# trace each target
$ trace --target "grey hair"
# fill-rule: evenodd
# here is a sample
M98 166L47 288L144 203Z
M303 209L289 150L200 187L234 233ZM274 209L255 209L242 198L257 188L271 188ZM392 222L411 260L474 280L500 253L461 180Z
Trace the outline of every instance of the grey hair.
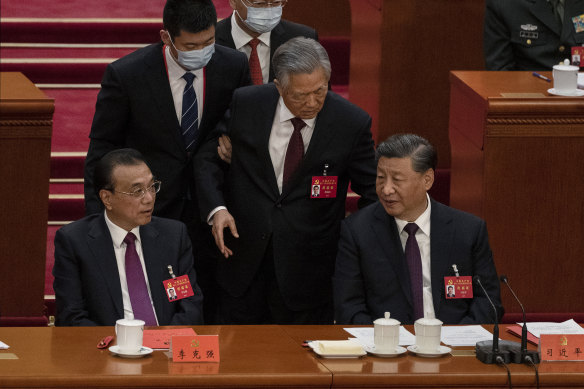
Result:
M280 46L275 52L272 59L272 64L276 78L285 90L288 86L290 74L310 74L321 67L324 71L328 82L331 74L331 66L328 54L322 45L314 39L302 37L295 37Z
M434 148L429 141L422 137L414 134L396 134L386 139L385 141L378 145L375 153L377 162L381 157L392 158L405 158L410 157L412 161L412 166L413 170L419 173L425 172L429 169L435 170L437 165L437 154Z

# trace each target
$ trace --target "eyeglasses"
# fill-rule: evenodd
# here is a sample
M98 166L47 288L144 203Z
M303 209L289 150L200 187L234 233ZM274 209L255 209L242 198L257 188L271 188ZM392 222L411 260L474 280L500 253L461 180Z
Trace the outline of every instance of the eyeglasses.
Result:
M159 192L161 187L161 181L154 181L153 184L146 188L141 188L137 189L132 192L128 192L113 190L115 192L124 194L140 199L144 198L146 191L147 191L153 194L153 195Z
M280 6L283 7L287 4L287 0L277 1L264 1L246 0L242 0L242 1L245 5L250 6L256 8L265 8L276 7Z
M328 84L325 84L312 92L304 93L298 93L287 91L286 92L290 100L295 103L301 103L305 102L310 95L313 95L318 98L322 98L325 97L328 91Z

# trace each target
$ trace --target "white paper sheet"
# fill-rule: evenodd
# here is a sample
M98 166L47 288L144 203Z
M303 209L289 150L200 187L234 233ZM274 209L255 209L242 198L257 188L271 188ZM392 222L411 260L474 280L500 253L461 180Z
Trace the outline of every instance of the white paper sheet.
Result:
M488 341L493 339L493 334L479 325L468 325L466 326L443 326L441 333L441 341L446 344L452 346L475 346L477 342L484 341Z
M528 322L527 325L528 331L535 336L539 338L542 333L549 334L584 334L584 329L577 323L572 319L566 321L561 323L547 322ZM516 323L522 326L524 323Z
M0 349L7 349L11 347L1 341L0 342Z
M580 72L582 73L578 73L577 86L580 89L584 89L584 72Z
M356 337L359 342L364 346L369 347L374 347L374 327L356 327L354 328L344 328L345 331ZM407 330L402 326L400 326L400 337L399 346L407 346L415 344L415 336Z

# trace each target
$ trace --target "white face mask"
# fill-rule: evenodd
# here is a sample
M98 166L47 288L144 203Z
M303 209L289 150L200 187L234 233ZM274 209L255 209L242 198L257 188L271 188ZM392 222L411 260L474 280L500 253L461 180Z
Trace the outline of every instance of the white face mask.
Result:
M282 6L259 8L249 7L244 4L247 10L247 19L244 20L238 15L245 25L253 31L261 34L270 31L280 22L282 14Z
M180 65L189 70L197 70L202 68L206 66L210 60L215 51L215 45L214 43L207 46L202 49L198 50L182 51L176 48L176 47L170 38L170 42L177 52L177 60Z

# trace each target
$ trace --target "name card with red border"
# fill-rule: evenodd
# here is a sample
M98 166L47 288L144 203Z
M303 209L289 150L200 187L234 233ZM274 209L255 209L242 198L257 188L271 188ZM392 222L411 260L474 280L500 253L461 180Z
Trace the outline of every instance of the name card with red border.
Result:
M169 349L172 336L187 336L192 337L197 335L193 328L181 328L179 329L151 330L144 330L143 335L143 345L150 348L155 349Z
M172 350L173 362L220 362L219 345L218 335L199 335L195 336L172 336Z
M539 349L542 361L584 361L584 334L541 334L540 339Z

